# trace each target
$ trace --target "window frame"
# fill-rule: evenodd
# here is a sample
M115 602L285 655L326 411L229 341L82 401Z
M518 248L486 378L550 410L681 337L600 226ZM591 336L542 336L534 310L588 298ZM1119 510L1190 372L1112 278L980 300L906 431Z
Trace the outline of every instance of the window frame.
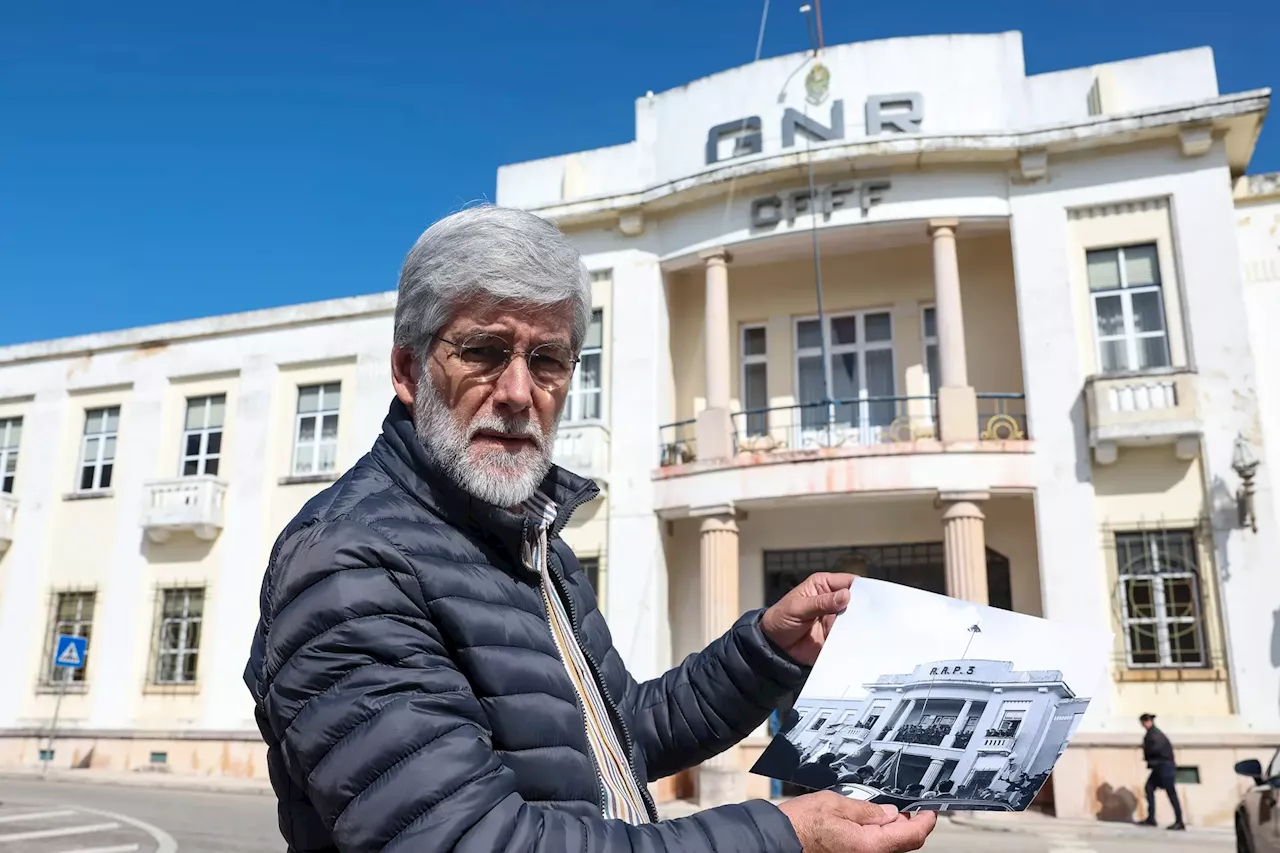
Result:
M46 639L47 646L40 679L41 686L50 687L62 685L84 688L87 684L87 676L89 661L92 651L92 640L94 620L96 613L96 589L65 589L52 592ZM57 648L57 637L62 634L86 638L86 648L82 666L78 668L55 667L55 656ZM76 616L69 620L61 620L62 604L67 597L76 599ZM84 618L85 601L90 605L88 619ZM63 630L63 626L68 626L68 630Z
M920 324L922 349L921 353L922 363L928 379L928 392L932 397L936 397L941 381L940 342L937 334L936 305L932 304L921 305ZM929 348L934 347L938 362L938 375L934 377L933 372L929 370ZM934 316L934 335L928 335L926 317L931 311Z
M110 490L119 448L119 438L121 411L121 406L117 404L85 409L74 491L78 493L104 492ZM90 420L95 413L101 413L103 428L100 432L88 433ZM85 487L83 483L84 471L89 467L93 467L92 485ZM96 450L92 464L88 457L88 447L91 440L95 441ZM115 430L105 429L113 412L116 422ZM109 459L105 457L105 448L108 441L112 442L113 449ZM103 484L103 473L107 466L106 481Z
M1212 659L1209 646L1209 627L1206 615L1205 587L1200 558L1200 543L1195 528L1175 527L1150 530L1118 530L1111 533L1116 555L1116 573L1115 596L1124 648L1124 665L1131 670L1196 670L1212 667ZM1189 625L1196 638L1199 661L1187 661L1182 653L1175 656L1170 633L1170 625ZM1192 614L1188 616L1170 616L1168 606L1170 596L1168 581L1190 581ZM1155 662L1136 661L1132 628L1151 624L1155 631ZM1151 617L1130 615L1127 581L1140 581L1149 584ZM1145 571L1126 571L1135 564L1122 562L1127 549L1122 549L1122 539L1140 538L1144 555L1141 559L1154 567ZM1171 535L1184 539L1183 546L1177 553L1164 549L1156 550L1157 544L1168 540ZM1188 567L1181 558L1189 554L1193 563Z
M739 335L739 351L740 357L739 374L741 407L744 412L756 412L745 417L745 434L750 437L767 435L769 431L768 413L757 409L768 409L769 395L768 372L769 342L768 327L766 323L745 323L740 326ZM765 405L761 407L749 407L747 401L747 389L748 385L747 374L748 366L763 365L765 372ZM747 354L747 332L759 330L764 333L764 353Z
M1164 272L1162 268L1158 241L1151 240L1114 246L1096 246L1085 249L1085 285L1088 290L1098 372L1102 376L1165 370L1173 365L1170 325L1164 291ZM1115 251L1119 286L1106 290L1093 290L1088 277L1090 254ZM1125 259L1125 250L1151 247L1154 261L1155 283L1129 287ZM1137 332L1134 321L1133 295L1152 292L1156 294L1162 326L1161 332ZM1123 331L1121 335L1102 335L1099 323L1098 298L1120 297ZM1136 366L1139 362L1139 341L1158 337L1164 341L1164 364L1141 368ZM1105 366L1103 343L1124 340L1126 363L1125 368L1108 370Z
M0 418L0 494L13 494L16 485L17 467L20 452L21 432L23 425L23 415L15 415ZM17 437L13 439L13 444L9 443L15 432ZM12 465L12 471L8 470Z
M340 445L342 385L341 380L305 383L296 386L295 410L290 472L291 477L315 477L333 474L338 468L337 454ZM337 425L332 443L333 449L333 467L321 469L319 464L321 447L330 443L322 440L325 417L332 415L336 420ZM315 419L313 438L308 442L310 453L310 466L308 470L301 470L299 465L304 444L301 431L303 421L306 417ZM302 412L300 408L304 392L314 387L318 391L317 406L314 411ZM336 394L338 399L337 405L331 409L325 408L327 394Z
M563 424L588 424L599 423L604 420L604 373L605 325L603 308L593 308L589 324L588 337L590 333L590 326L598 321L600 330L600 345L596 347L585 347L578 353L579 361L570 379L562 421ZM583 387L585 371L581 368L586 356L595 355L599 357L598 383L593 387ZM589 418L582 415L588 397L596 397L598 416Z
M149 684L159 687L188 687L199 683L200 646L203 636L203 623L207 601L207 589L203 586L171 586L157 589L156 616L154 630L154 655L149 674ZM165 648L166 627L172 622L179 622L179 645L173 648ZM182 608L184 613L179 617L166 617L169 596L183 595ZM173 672L178 677L163 679L164 663L171 658L178 660ZM190 679L181 677L186 670L184 665L187 658L194 659L191 668L192 674ZM195 616L191 615L193 595L198 595L199 611ZM194 645L188 644L193 623L196 636Z
M834 375L831 362L835 356L853 353L858 354L858 396L850 399L859 401L857 418L844 421L836 413L838 408L848 408L852 414L853 406L847 402L842 406L828 405L828 423L842 428L888 426L892 418L883 425L872 425L870 396L867 392L867 352L888 350L890 357L891 397L899 397L898 369L893 324L893 311L888 308L870 308L824 314L820 326L826 351L824 360L821 346L800 347L799 327L801 323L819 320L817 314L793 316L792 329L793 338L792 367L796 404L801 410L803 422L803 409L815 404L801 402L800 361L802 357L823 359L826 387L834 389ZM886 341L866 341L865 322L867 315L882 315L888 316L890 336ZM857 342L850 344L834 344L832 329L835 321L855 317ZM825 424L817 427L802 426L802 432L809 433L827 428Z
M221 469L222 449L222 442L225 437L226 393L213 393L187 397L183 415L183 430L181 439L178 474L180 478L203 476L217 476ZM187 428L192 402L204 400L204 426L197 428ZM209 415L212 408L213 401L221 398L223 409L221 421L216 427L209 426ZM194 436L200 436L200 444L197 452L194 456L187 453L188 438ZM219 446L217 452L209 453L208 446L211 436L215 431L219 437ZM186 473L186 464L191 461L196 461L197 471L191 475ZM211 459L215 464L215 471L211 473L207 472L208 463Z

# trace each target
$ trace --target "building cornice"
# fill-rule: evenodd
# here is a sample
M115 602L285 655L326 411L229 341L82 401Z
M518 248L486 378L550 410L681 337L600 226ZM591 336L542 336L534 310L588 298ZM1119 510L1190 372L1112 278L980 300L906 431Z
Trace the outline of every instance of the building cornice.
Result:
M394 313L397 293L391 291L380 293L229 314L71 337L0 347L0 366L53 359L91 355L118 350L151 348L183 341L281 329L336 320Z
M910 136L856 140L804 151L758 156L729 161L678 179L631 192L531 208L533 212L564 227L587 225L638 209L654 212L721 194L729 182L765 183L790 170L821 168L824 164L866 161L869 166L902 162L925 167L933 162L1016 165L1022 153L1058 154L1130 144L1164 138L1178 138L1183 129L1207 126L1218 132L1225 132L1229 121L1255 116L1254 138L1269 107L1271 89L1258 89L1184 104L1043 126L1025 131Z

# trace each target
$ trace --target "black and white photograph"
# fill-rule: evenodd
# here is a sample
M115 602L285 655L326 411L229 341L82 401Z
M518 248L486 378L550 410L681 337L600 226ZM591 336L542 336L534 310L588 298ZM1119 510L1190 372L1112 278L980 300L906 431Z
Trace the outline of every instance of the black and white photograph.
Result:
M1022 811L1032 803L1082 721L1094 691L1103 687L1111 636L882 581L858 577L847 609L838 618L805 686L752 772L813 790L831 789L852 798L894 805L904 811Z

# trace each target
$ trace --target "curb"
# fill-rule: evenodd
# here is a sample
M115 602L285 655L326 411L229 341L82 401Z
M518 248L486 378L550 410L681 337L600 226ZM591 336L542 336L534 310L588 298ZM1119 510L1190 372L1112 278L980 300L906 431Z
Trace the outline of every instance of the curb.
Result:
M1116 823L1100 821L1072 821L1043 818L1022 822L989 819L958 813L951 814L951 820L955 825L985 832L1047 836L1067 834L1088 838L1135 839L1161 840L1177 844L1230 841L1234 839L1233 829L1210 827L1193 827L1184 833L1173 833L1162 829L1146 827L1131 823Z
M102 774L91 771L51 771L44 775L34 772L15 770L0 770L0 780L20 781L31 783L109 785L203 793L234 794L252 796L274 796L274 792L268 781L249 780L225 781L217 777L197 777L152 773L134 773Z

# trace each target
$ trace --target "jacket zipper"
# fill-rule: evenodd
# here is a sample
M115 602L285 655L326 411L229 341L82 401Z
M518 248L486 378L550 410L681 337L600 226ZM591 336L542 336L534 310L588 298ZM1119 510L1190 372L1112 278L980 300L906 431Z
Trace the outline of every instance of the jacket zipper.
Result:
M612 696L597 664L581 635L579 618L572 597L567 591L566 583L559 569L553 565L550 559L551 547L548 541L548 568L555 585L567 604L574 636L598 686L614 721L622 733L627 754L630 772L638 787L650 821L656 822L659 817L646 783L639 779L636 767L634 741L615 701ZM577 504L573 504L568 507L569 512L585 501L579 500Z

